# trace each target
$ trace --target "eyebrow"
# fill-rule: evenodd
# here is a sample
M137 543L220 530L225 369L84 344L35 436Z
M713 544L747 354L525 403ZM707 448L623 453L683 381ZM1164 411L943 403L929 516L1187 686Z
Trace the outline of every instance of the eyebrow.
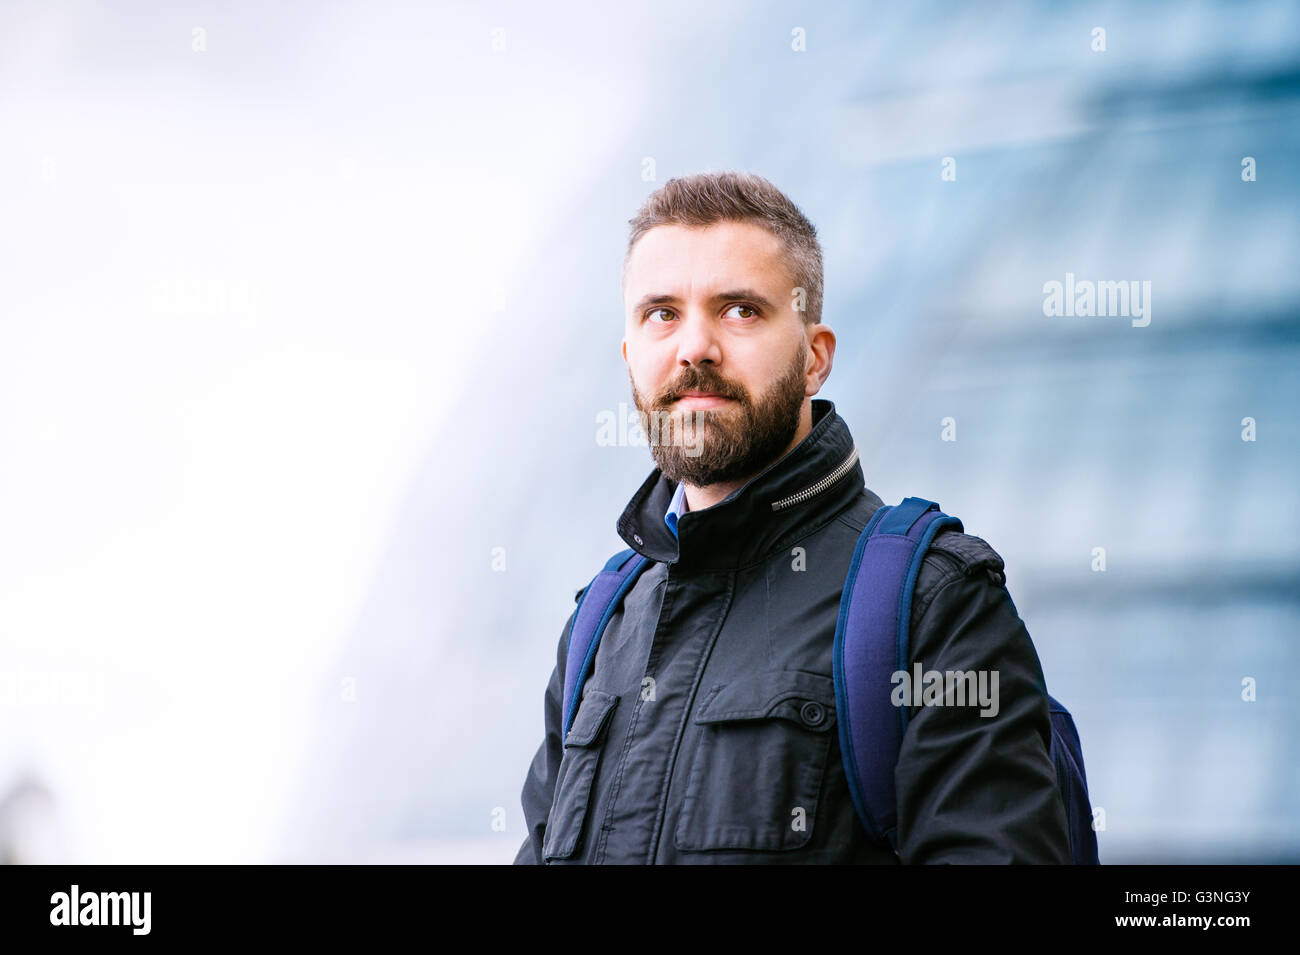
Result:
M777 307L765 297L751 289L736 289L717 293L709 297L708 301L711 305L730 300L747 300L770 312L775 312ZM633 308L637 314L652 306L678 303L682 300L671 294L662 293L645 295Z

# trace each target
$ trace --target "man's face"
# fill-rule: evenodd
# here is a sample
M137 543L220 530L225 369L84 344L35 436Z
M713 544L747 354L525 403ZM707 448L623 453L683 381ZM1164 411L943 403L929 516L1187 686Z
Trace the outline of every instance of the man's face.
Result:
M802 314L793 310L793 283L780 240L759 225L725 222L704 227L656 226L640 238L629 259L624 285L626 324L623 354L628 365L634 397L657 464L667 477L701 487L745 478L759 472L787 450L797 430L804 401L818 390L821 379L810 371L808 337Z

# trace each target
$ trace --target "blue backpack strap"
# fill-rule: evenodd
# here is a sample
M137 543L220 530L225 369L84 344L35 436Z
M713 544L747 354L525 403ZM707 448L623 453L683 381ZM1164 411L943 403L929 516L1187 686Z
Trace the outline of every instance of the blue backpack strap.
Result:
M639 575L651 562L631 549L625 549L612 557L582 593L570 633L566 660L562 738L566 737L571 726L586 678L590 674L600 638L618 606Z
M843 592L835 634L833 663L839 738L850 794L858 814L871 836L897 850L897 813L894 771L908 719L908 707L892 705L893 672L908 670L910 621L912 596L925 552L936 533L946 526L962 531L961 520L941 513L938 503L910 496L896 506L879 507L858 539Z

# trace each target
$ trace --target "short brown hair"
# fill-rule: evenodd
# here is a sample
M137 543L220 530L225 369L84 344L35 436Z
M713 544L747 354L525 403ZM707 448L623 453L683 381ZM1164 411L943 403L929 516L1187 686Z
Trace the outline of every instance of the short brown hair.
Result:
M707 226L721 221L750 222L766 228L785 244L791 276L796 286L805 290L803 320L808 324L820 322L823 296L823 259L815 228L794 203L770 181L756 174L746 172L722 171L672 178L648 196L637 213L629 222L631 229L623 266L624 276L635 244L647 232L658 225Z

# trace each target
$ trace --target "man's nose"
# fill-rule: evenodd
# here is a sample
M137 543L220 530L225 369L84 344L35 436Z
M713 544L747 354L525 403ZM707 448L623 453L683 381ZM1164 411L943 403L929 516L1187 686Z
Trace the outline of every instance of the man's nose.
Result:
M678 364L684 366L688 364L698 365L706 361L716 365L722 361L721 347L717 330L713 323L699 314L689 313L681 319L676 337Z

